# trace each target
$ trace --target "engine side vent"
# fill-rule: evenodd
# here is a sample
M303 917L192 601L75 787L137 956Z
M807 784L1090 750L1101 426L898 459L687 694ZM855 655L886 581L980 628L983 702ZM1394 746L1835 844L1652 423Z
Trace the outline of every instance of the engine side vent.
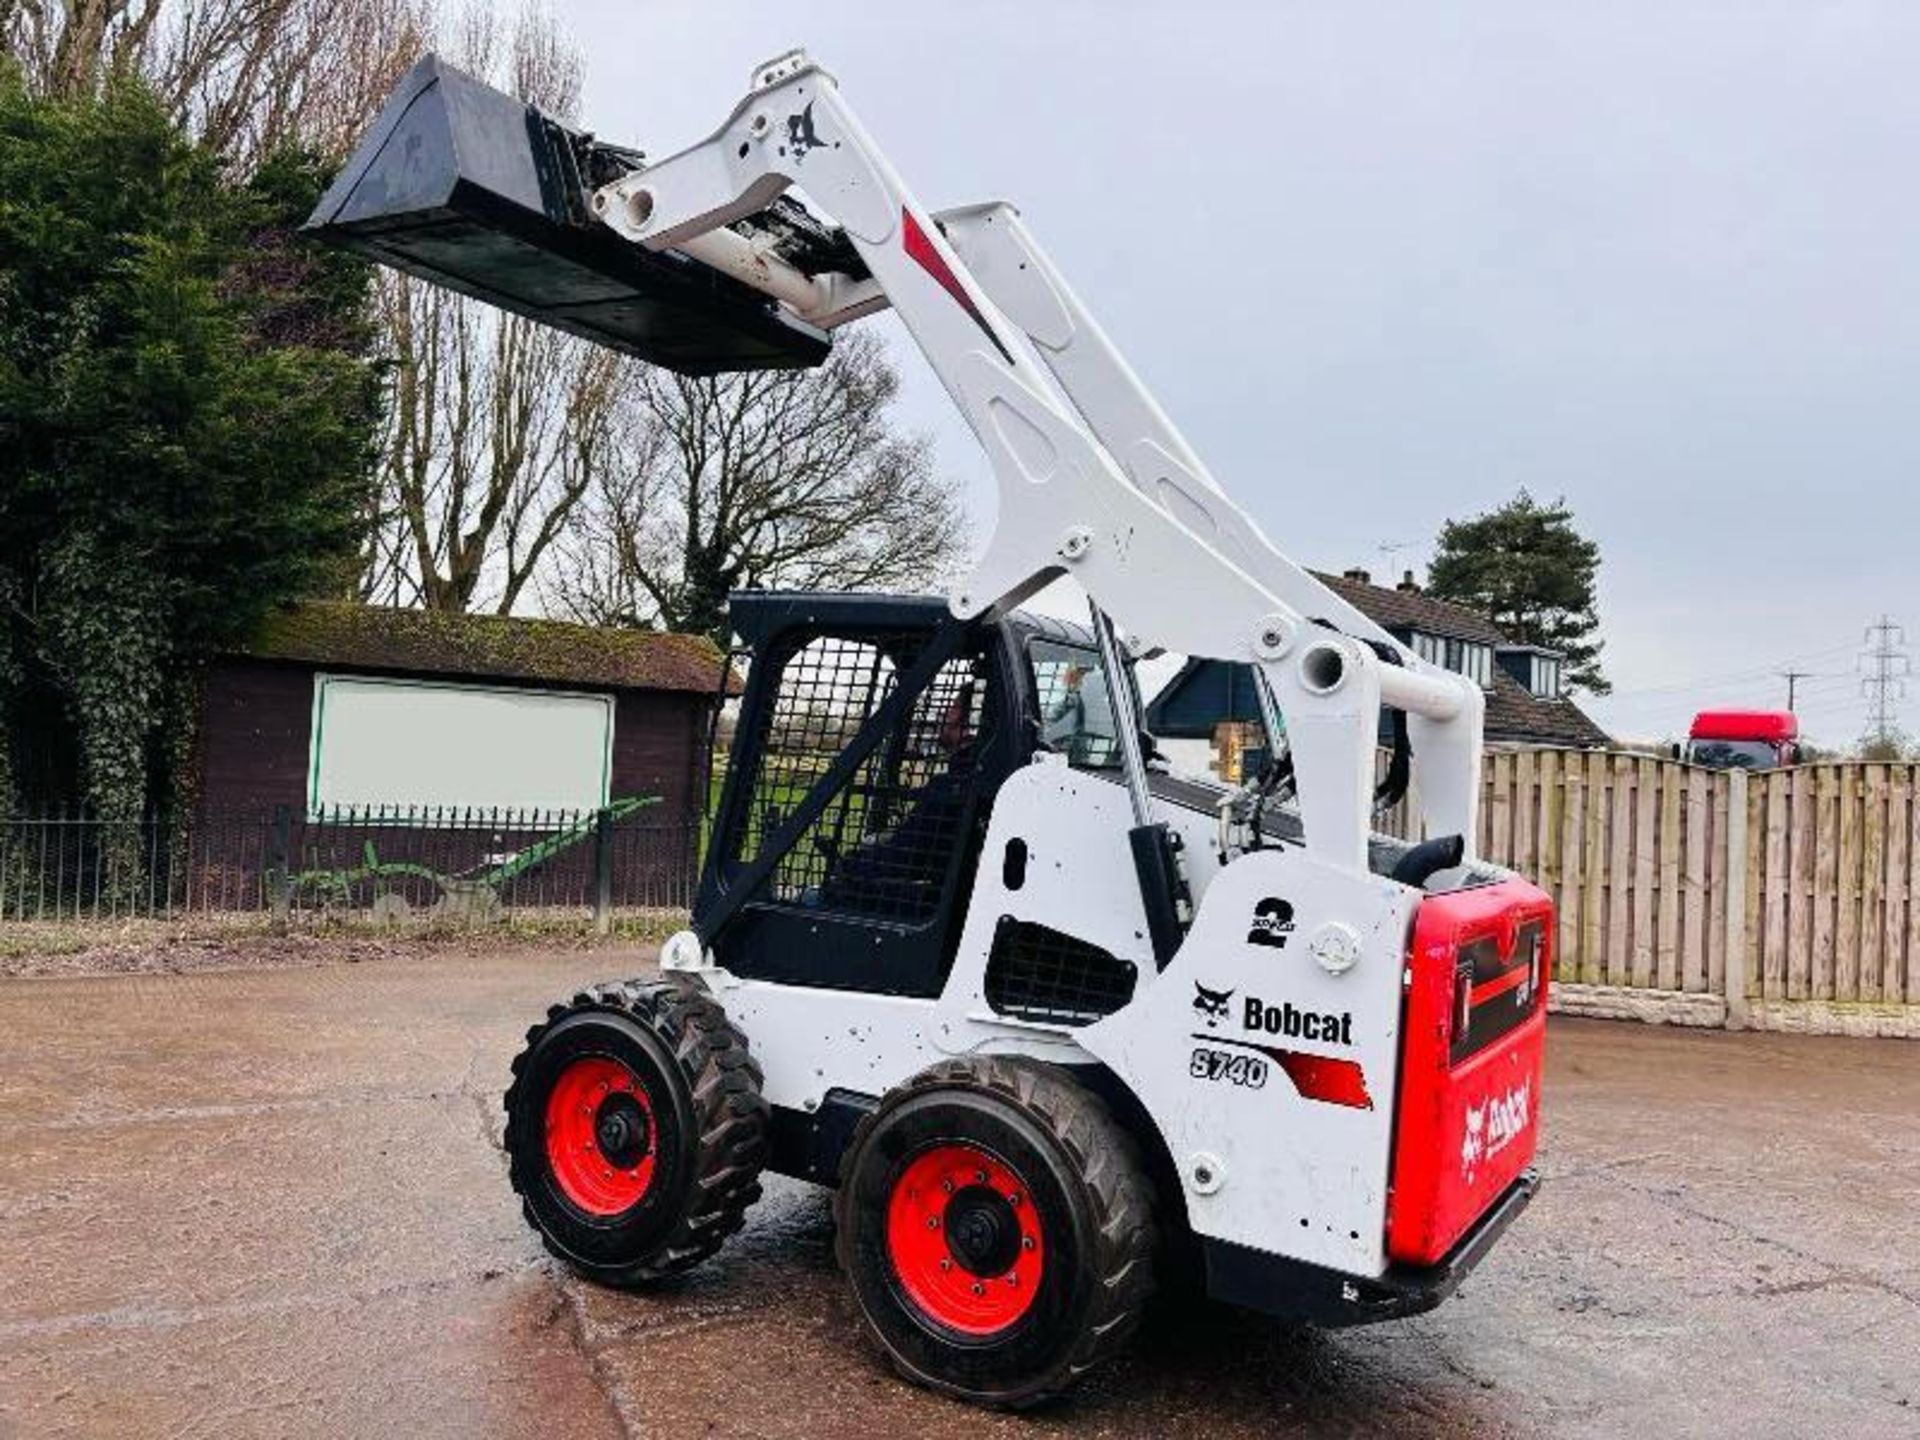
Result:
M989 1005L995 1012L1038 1022L1074 1025L1085 1025L1123 1008L1132 998L1137 976L1136 966L1084 941L1038 924L1003 916L998 923L985 977L985 994Z

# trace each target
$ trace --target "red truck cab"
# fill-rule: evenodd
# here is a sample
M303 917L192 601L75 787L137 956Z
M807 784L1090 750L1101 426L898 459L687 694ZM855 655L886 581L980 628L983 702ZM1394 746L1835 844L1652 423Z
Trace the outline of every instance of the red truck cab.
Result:
M1710 768L1764 770L1795 764L1801 760L1797 719L1790 711L1708 710L1695 715L1681 759Z

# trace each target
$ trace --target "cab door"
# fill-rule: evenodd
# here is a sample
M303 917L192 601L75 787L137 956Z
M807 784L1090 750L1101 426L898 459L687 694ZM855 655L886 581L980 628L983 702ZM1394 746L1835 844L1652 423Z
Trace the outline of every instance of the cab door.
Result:
M753 638L754 668L735 736L732 762L694 917L697 928L730 897L737 906L710 941L720 964L737 975L795 984L909 995L938 995L951 962L991 797L1010 768L1016 729L1006 712L1003 664L992 625L970 628L911 696L901 693L944 623L925 610L915 623L886 623L882 614L839 625L806 617ZM864 758L850 759L849 748L869 723L891 711L893 717ZM818 813L773 854L805 804Z

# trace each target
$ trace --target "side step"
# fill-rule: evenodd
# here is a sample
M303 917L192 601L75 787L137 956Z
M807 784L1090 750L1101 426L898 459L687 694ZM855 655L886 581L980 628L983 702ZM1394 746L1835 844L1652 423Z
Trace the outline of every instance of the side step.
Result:
M815 366L829 354L830 339L749 287L687 257L630 244L589 214L590 191L638 165L638 156L596 142L428 54L405 76L303 229L320 239L510 311L685 374Z

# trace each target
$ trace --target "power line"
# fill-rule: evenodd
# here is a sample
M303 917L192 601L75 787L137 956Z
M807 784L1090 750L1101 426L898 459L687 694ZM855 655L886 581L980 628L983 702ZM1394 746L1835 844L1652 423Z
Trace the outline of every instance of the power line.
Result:
M1856 694L1852 697L1834 697L1805 704L1796 712L1803 720L1812 717L1861 716L1866 702Z
M1782 658L1753 668L1705 677L1693 677L1668 683L1615 691L1613 697L1617 699L1692 690L1708 687L1732 685L1745 681L1763 681L1777 676L1784 665L1808 662L1858 650L1854 645L1842 644L1823 650L1813 651Z
M1649 714L1671 708L1682 701L1698 707L1716 707L1768 709L1778 706L1781 696L1777 687L1781 672L1776 671L1750 680L1686 686L1665 694L1629 694L1623 698L1618 692L1603 698L1618 711L1631 714ZM1823 672L1811 679L1802 679L1794 689L1797 705L1826 694L1843 692L1858 700L1859 670L1841 673Z
M1817 672L1788 669L1778 673L1787 681L1787 696L1786 711L1791 712L1795 710L1796 687L1800 680L1813 678Z
M1810 696L1816 698L1844 694L1858 698L1859 671L1848 672L1824 672L1804 681L1796 687L1798 695L1802 697Z
M1862 665L1867 673L1861 683L1861 692L1868 702L1869 716L1865 741L1886 745L1896 740L1895 703L1905 697L1905 678L1910 672L1910 661L1906 654L1904 629L1884 613L1879 620L1866 628Z

